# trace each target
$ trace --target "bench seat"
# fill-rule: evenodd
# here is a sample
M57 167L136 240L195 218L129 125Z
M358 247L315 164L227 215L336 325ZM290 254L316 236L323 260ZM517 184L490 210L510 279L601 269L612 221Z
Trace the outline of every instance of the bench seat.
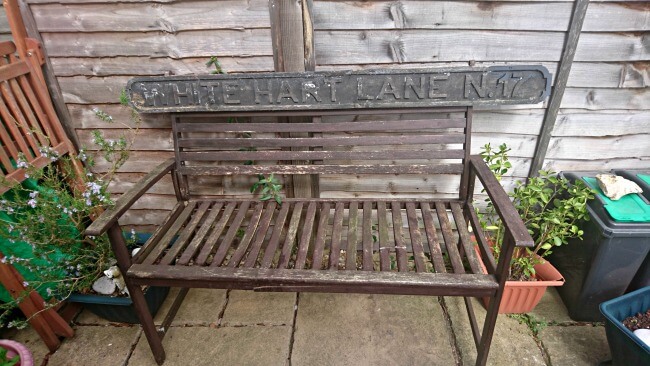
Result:
M463 294L463 288L476 296L479 289L488 297L499 287L494 275L485 275L481 269L468 232L461 202L422 200L360 200L286 199L279 205L275 201L243 200L193 200L179 203L162 226L149 240L135 258L127 274L137 283L139 278L152 285L157 280L171 285L175 279L184 286L215 287L264 291L294 291L349 292L435 295Z

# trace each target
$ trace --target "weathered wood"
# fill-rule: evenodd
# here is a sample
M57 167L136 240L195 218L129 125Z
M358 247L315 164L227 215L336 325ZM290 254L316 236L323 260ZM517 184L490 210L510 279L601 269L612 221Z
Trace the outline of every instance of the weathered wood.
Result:
M256 232L256 236L251 248L247 256L244 266L248 268L254 267L257 261L262 245L264 241L274 213L276 208L276 202L272 201L267 204L263 214L258 228Z
M565 43L560 62L558 73L555 79L555 85L549 99L549 104L546 110L542 128L537 143L535 154L532 161L529 174L530 177L537 176L539 171L542 167L548 148L553 128L554 128L558 112L561 105L573 61L576 53L581 32L587 10L589 4L589 0L577 0L574 6Z
M437 150L425 152L420 151L289 151L272 150L268 151L230 151L208 152L180 152L181 161L247 161L251 160L258 161L268 160L272 161L287 160L296 160L300 159L309 160L380 160L384 161L388 160L419 159L463 159L464 155L462 150Z
M187 265L191 259L195 256L200 248L200 246L203 241L211 228L217 217L220 212L223 205L222 203L216 203L211 208L210 212L201 226L192 239L190 243L184 250L181 256L177 260L176 264L181 265Z
M562 108L568 108L592 110L613 110L617 109L634 110L646 110L650 109L650 88L636 89L612 89L590 88L567 88L560 106Z
M428 243L429 252L434 266L435 272L440 273L445 273L446 269L440 245L437 234L436 227L431 211L429 203L425 202L420 202L420 206L425 230Z
M338 270L339 266L339 261L341 249L341 242L342 228L344 209L344 202L337 202L335 206L335 211L333 219L333 223L331 236L331 240L329 262L329 270Z
M291 259L294 242L299 228L299 224L301 220L302 209L303 207L303 202L300 201L291 206L293 210L285 238L280 256L276 268L287 268Z
M372 224L372 202L368 201L363 201L362 233L362 243L363 247L362 258L362 269L365 271L373 271L373 240L371 228Z
M258 202L249 220L245 231L243 237L240 238L239 243L237 243L237 248L230 258L227 264L228 267L235 267L239 266L241 260L247 252L252 239L261 218L263 207L264 209L264 202Z
M223 232L226 228L226 226L233 212L237 205L237 202L229 202L219 220L215 225L197 257L195 263L199 265L204 265L207 261L209 256L217 244L217 242Z
M321 269L323 261L323 256L327 231L328 222L330 210L330 202L326 202L322 204L321 209L319 214L319 218L318 225L314 241L314 248L313 255L312 264L311 268L316 270Z
M300 239L298 246L294 268L301 269L305 267L306 260L308 252L313 235L313 226L315 219L316 214L317 206L315 202L310 202L307 209L303 225L301 229L302 231Z
M466 257L472 271L472 273L482 273L480 265L472 244L468 230L467 231L468 226L463 215L463 210L459 203L450 203L452 213L456 226L461 245L464 250L465 257Z
M285 223L289 210L290 204L284 204L278 214L274 227L272 235L265 250L265 253L261 263L260 268L270 268L271 265L276 253L280 240Z
M400 272L408 271L407 255L406 250L406 245L403 233L402 215L401 214L400 204L394 201L389 204L391 205L394 239L397 267Z
M107 230L109 226L116 222L119 217L149 188L157 182L161 177L165 175L173 168L175 164L174 160L169 160L161 164L143 179L134 189L123 195L116 201L115 205L107 210L85 230L85 235L98 236L102 234Z
M395 244L390 239L388 233L388 228L386 202L377 202L377 234L376 236L379 243L380 271L391 271L391 255L395 250ZM374 236L372 240L375 240Z
M414 202L407 202L405 206L406 207L406 211L411 243L413 250L413 255L415 266L417 272L423 272L427 270L425 263L426 259L422 242L421 234L418 225L417 215L416 211L416 207Z
M174 242L172 246L160 261L161 264L168 265L184 250L190 238L194 233L201 220L209 208L211 202L203 202L198 207L188 223L183 229L183 230L179 236ZM142 263L146 264L146 260Z
M229 248L230 249L242 223L248 211L251 201L243 201L237 208L237 213L234 219L229 225L228 229L224 237L219 245L210 265L213 267L219 266L222 264L228 253Z
M359 232L358 227L358 202L351 202L349 206L348 217L348 228L347 239L346 258L346 262L345 266L346 270L357 270L357 247L359 243L358 240L359 236L358 235Z
M216 4L204 1L191 1L175 2L159 7L155 2L145 1L115 5L109 2L79 5L47 4L32 4L32 10L38 22L39 30L43 32L143 32L158 31L168 33L173 33L189 30L218 29L231 29L270 28L267 0L253 0L244 5L241 1L229 0L220 1Z
M468 274L462 277L451 274L420 274L410 273L349 271L298 271L283 269L258 269L211 267L183 267L173 266L168 268L158 266L134 265L131 270L134 277L133 282L137 284L146 283L158 284L167 283L173 286L190 283L196 286L204 286L208 284L221 287L265 291L277 290L296 291L302 288L312 291L329 292L379 293L433 295L444 294L450 296L490 296L498 285L489 276L485 275ZM367 286L372 282L372 287Z
M425 174L429 173L444 174L457 174L462 172L462 164L448 164L446 165L336 165L292 165L270 166L260 166L252 165L246 166L232 165L226 166L184 167L178 168L178 172L185 175L225 175L225 176L246 174L250 175L267 174L275 173L278 174L339 174L378 174L382 173L387 174Z

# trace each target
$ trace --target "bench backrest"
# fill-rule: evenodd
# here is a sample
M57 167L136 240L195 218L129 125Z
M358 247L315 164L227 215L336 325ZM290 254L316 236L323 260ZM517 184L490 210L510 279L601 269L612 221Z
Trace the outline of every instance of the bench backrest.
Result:
M429 176L441 174L455 177L455 187L459 186L470 147L471 123L471 108L430 108L414 110L364 110L351 112L331 111L322 111L301 122L290 122L282 117L283 112L273 113L265 112L223 116L213 115L173 114L173 134L178 170L182 177L180 181L190 193L194 192L192 185L200 186L201 177L216 175L318 174L323 175L372 175L374 180L397 175L414 174Z
M537 66L508 67L351 71L347 72L281 73L234 75L147 77L132 79L126 87L133 107L142 112L172 112L175 149L181 191L192 193L192 181L205 184L207 175L254 176L270 174L369 175L376 180L375 174L418 174L443 176L456 175L454 194L462 199L467 185L466 163L470 149L471 131L471 108L476 105L492 105L538 103L544 100L550 89L550 76L545 68Z

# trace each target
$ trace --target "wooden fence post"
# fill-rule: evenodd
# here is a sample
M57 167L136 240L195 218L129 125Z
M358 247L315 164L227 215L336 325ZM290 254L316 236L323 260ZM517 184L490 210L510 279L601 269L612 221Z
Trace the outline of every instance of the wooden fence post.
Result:
M315 57L313 41L313 28L311 12L312 0L270 0L269 5L273 46L275 71L282 72L294 72L313 71L315 67ZM296 197L318 197L318 175L300 175L287 178L285 185L286 195ZM302 122L311 120L303 117L285 118L289 122ZM291 133L289 137L309 137L305 134ZM307 164L307 161L294 161L293 164Z

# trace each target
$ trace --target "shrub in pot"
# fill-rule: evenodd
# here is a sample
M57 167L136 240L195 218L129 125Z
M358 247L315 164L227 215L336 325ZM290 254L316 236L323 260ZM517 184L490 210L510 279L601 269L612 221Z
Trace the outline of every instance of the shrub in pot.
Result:
M561 274L543 258L552 253L553 248L567 244L570 238L582 238L583 232L580 228L580 223L589 219L586 202L594 196L592 190L580 181L570 185L568 180L551 171L541 170L536 177L530 178L527 183L517 181L514 190L509 194L524 223L535 242L534 248L516 248L511 261L508 281L500 309L500 313L518 313L531 311L537 304L548 286L561 286L564 280ZM485 211L479 214L481 225L490 243L494 255L497 260L504 237L504 227L488 199ZM504 143L494 150L490 144L486 144L481 151L481 156L499 180L507 173L512 166L508 157L509 149Z
M93 217L113 204L108 187L115 173L128 160L130 147L137 133L138 120L133 120L135 126L129 139L124 135L116 139L108 139L99 131L93 131L93 143L97 146L93 153L81 149L79 153L60 156L54 149L42 148L38 151L42 158L50 159L52 164L42 169L30 166L24 156L19 156L15 164L27 171L28 179L20 185L14 186L5 180L0 183L13 187L0 198L0 248L5 255L0 260L11 264L18 268L25 278L25 296L33 289L49 300L48 306L54 306L74 293L90 293L93 283L104 275L104 271L116 263L107 236L89 237L82 234ZM0 325L22 327L28 323L21 320L7 320L12 311L23 298L17 298L0 304ZM104 160L106 167L102 173L93 172L96 158ZM95 110L96 115L106 122L112 122L112 117L99 110ZM135 232L130 235L135 242ZM83 166L81 175L78 166Z

